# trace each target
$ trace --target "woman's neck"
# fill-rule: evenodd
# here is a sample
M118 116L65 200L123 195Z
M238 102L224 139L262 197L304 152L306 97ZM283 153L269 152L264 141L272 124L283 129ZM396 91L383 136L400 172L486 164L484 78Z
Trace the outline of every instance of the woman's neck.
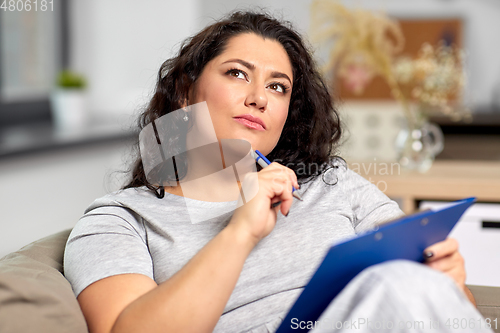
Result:
M186 176L175 186L165 186L165 191L175 195L203 201L216 202L233 201L238 199L241 189L241 184L236 177L234 168L230 167L226 168L219 144L212 144L206 146L201 149L189 150L186 155L188 166Z

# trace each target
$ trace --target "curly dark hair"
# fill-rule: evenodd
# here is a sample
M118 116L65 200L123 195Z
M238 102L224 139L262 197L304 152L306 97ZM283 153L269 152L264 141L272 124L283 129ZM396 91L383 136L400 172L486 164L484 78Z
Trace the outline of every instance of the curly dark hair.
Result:
M154 120L166 114L179 109L188 101L189 91L200 76L207 63L222 53L231 38L244 33L253 33L265 38L279 42L287 52L293 71L293 86L287 119L278 143L267 157L289 167L294 170L300 183L305 183L313 179L327 169L341 137L340 120L327 86L317 69L310 52L301 37L292 27L291 23L287 21L282 22L264 12L237 11L207 27L197 34L184 41L177 56L165 61L159 70L154 95L146 108L139 117L139 129L141 130ZM157 194L158 187L147 182L140 155L133 166L132 179L123 188L146 186ZM306 165L316 165L315 172L304 172ZM179 170L175 170L175 179L180 180L183 176ZM176 156L175 163L179 169L179 162Z

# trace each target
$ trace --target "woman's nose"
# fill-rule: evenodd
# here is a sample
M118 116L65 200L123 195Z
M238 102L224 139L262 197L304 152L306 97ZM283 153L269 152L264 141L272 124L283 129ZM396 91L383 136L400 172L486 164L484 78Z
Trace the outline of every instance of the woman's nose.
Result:
M265 88L261 85L259 85L253 84L255 85L250 85L247 97L246 96L245 105L248 106L252 106L257 108L261 111L264 112L267 108L268 100Z

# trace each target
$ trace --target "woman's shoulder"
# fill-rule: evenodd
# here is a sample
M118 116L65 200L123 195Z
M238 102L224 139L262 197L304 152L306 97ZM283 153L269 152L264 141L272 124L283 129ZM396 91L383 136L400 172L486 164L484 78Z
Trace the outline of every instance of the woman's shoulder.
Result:
M101 197L95 199L85 210L85 214L100 207L104 207L111 206L109 207L117 206L121 206L120 202L124 199L134 198L139 195L140 197L141 189L139 188L129 188L125 189L120 189L106 194Z
M144 220L151 220L149 212L151 212L168 209L169 204L169 200L159 200L154 193L145 187L121 189L107 194L94 200L85 210L83 215L76 225L88 225L93 223L106 224L126 223L128 225L132 225L136 228L142 228L140 226Z
M329 160L317 174L310 180L301 185L301 189L305 189L325 193L337 195L340 193L348 197L353 196L370 194L377 195L384 191L383 186L379 187L380 184L375 184L369 179L364 178L357 169L351 168L347 161L341 157L333 156Z
M350 186L366 185L370 183L370 180L365 178L361 176L359 167L356 167L356 163L350 164L345 160L341 157L335 156L330 159L329 165L330 164L332 178L337 181L339 185ZM326 174L328 177L328 169Z
M322 165L313 165L315 169L314 171L309 168L310 174L315 175L305 184L314 185L312 184L332 185L339 185L347 181L352 181L351 177L357 178L355 173L350 169L347 162L341 157L336 156L332 156L327 163L325 163Z
M87 213L98 208L103 207L120 207L133 206L142 204L146 203L151 204L155 202L156 196L148 189L144 186L145 187L128 188L124 189L120 189L105 195L96 199L90 204L84 212Z
M121 189L107 194L94 200L85 210L83 215L75 225L72 232L73 238L81 234L114 232L118 229L121 230L131 230L138 235L143 235L146 221L154 220L149 212L161 211L162 214L169 206L168 200L159 200L154 193L145 187Z

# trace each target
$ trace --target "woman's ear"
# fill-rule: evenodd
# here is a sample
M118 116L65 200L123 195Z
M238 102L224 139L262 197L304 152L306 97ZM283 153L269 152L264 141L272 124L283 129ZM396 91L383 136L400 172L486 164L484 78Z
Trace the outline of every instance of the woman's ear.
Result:
M184 101L180 103L180 107L183 109L185 109L188 105L188 101L186 98Z
M189 89L188 92L186 103L186 106L192 104L194 104L196 92L196 82L194 82Z

